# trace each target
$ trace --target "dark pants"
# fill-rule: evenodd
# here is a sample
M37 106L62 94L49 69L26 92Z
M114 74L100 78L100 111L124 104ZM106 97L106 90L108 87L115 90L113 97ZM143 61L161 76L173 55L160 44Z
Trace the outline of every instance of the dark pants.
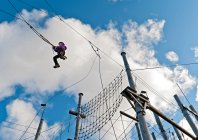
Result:
M65 54L65 52L61 52L59 53L53 57L53 58L55 65L59 65L58 60L56 59L61 58L62 60Z
M60 55L55 55L53 58L55 65L59 65L58 62L58 60L56 60L62 56Z

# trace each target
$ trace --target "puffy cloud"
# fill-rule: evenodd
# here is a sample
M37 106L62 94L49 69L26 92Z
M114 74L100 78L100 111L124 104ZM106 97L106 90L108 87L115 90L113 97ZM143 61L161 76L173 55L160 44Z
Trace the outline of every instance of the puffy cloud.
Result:
M167 53L166 56L167 59L172 62L177 62L179 59L178 55L173 51L171 51Z
M35 117L37 113L35 109L33 107L31 103L26 102L22 100L17 100L19 99L15 100L10 104L9 105L8 104L6 108L8 116L6 121L2 125L7 127L1 127L0 131L1 135L1 139L8 140L12 139L12 140L21 138L21 137L25 138L32 137L34 138L39 122L39 117ZM52 135L51 131L46 131L46 133L41 133L42 137L49 139L53 134ZM46 122L44 120L42 130L47 130L48 128L48 126ZM32 123L27 132L25 134L26 128L30 125L31 121ZM58 124L54 124L54 125L50 127L56 127L54 126L60 127L60 125ZM11 122L13 123L8 123ZM32 121L33 119L33 123Z
M198 47L195 47L191 49L194 51L194 57L197 58L198 56Z
M66 88L71 85L76 85L66 90L71 94L77 94L79 91L84 93L83 99L85 103L101 91L101 87L99 71L99 61L94 51L88 42L73 30L55 18L49 18L41 11L33 10L35 11L30 12L23 10L23 14L32 24L38 26L35 28L54 44L57 44L57 42L62 41L68 46L68 50L66 52L68 59L64 61L59 60L61 65L60 69L53 69L53 63L52 58L54 54L51 50L51 46L45 43L28 28L25 24L18 20L10 22L4 22L0 24L0 66L1 72L0 87L0 99L10 96L15 92L13 87L16 85L22 85L25 89L24 94L34 94L34 97L41 95L47 96L55 91ZM99 51L101 58L100 63L102 79L104 86L105 86L123 69L108 57L112 57L118 63L122 64L122 57L119 55L122 49L126 52L129 63L132 69L157 66L161 66L158 60L155 56L154 46L162 40L163 36L164 20L159 21L150 19L144 23L139 25L133 21L128 21L123 27L123 29L120 33L113 24L109 24L108 29L94 29L89 25L87 25L76 19L71 18L63 20L70 25L103 51ZM180 84L186 90L190 89L195 83L195 78L191 76L186 68L180 67L176 67L173 69L166 68L162 69L139 71L134 71L134 80L137 86L138 92L142 90L147 90L151 103L158 108L167 112L172 109L166 102L173 102L173 94L178 93L178 89L174 87L176 82ZM32 105L21 100L17 100L7 107L9 113L7 120L17 120L18 123L25 124L29 123L28 118L32 118L36 113ZM23 120L18 117L25 112L29 117ZM126 46L122 48L121 45L123 35L125 38ZM14 110L14 105L21 105L20 110ZM9 131L10 134L14 136L19 136L21 133L16 134ZM43 21L44 26L40 27L37 23ZM124 89L128 85L126 81L124 81L123 85ZM83 78L84 80L79 83L74 84ZM9 132L6 130L1 130L1 132ZM31 18L37 15L39 15L37 18ZM121 108L127 108L127 104ZM8 139L10 138L7 134L5 137ZM127 80L126 75L124 78ZM90 70L93 63L91 71Z
M155 53L155 51L151 48L156 44L162 39L163 35L163 27L165 23L165 21L164 20L157 22L159 21L152 20L150 19L145 23L141 25L138 25L136 22L130 21L123 27L123 31L126 37L127 46L125 49L125 51L129 53L134 62L135 62L139 64L144 67L145 66L152 66L156 64L157 63L157 59L154 57Z
M54 44L60 41L64 41L68 47L66 54L68 58L66 61L59 60L61 65L61 69L53 69L53 62L52 57L54 55L49 45L44 42L37 36L23 23L17 20L10 23L2 23L0 26L2 38L0 42L1 58L0 62L1 72L1 78L0 82L5 84L1 84L0 92L8 91L12 92L12 85L20 84L27 90L25 92L40 94L45 94L50 93L61 88L64 88L78 81L86 75L90 68L96 56L89 43L67 26L66 26L55 18L46 19L45 28L38 28L38 31L50 40ZM71 25L82 34L94 42L94 44L100 45L100 49L110 56L115 58L121 62L119 51L121 47L118 42L121 34L111 26L106 30L100 30L94 31L89 25L85 25L78 20L74 19L67 19L64 21ZM98 93L101 88L100 82L93 82L95 81L99 81L99 72L91 72L91 76L88 77L85 83L82 82L72 90L76 92L93 93ZM115 77L121 70L120 66L115 65L113 61L107 61L107 58L104 58L104 54L101 53L101 71L103 80L105 85L109 83L111 79ZM98 71L98 57L92 71ZM32 12L30 12L28 16L32 16ZM13 93L7 93L7 96L11 95ZM26 11L26 17L29 12ZM88 89L83 87L91 87ZM108 67L112 67L110 68L106 69Z
M31 11L31 13L26 10L22 10L21 14L24 18L25 19L29 21L27 22L35 23L39 22L45 18L46 16L47 18L47 12L43 10L39 11L34 9ZM18 17L20 17L19 15ZM41 12L42 11L44 12Z
M167 110L169 103L169 106L174 104L173 94L179 94L179 91L175 83L180 83L185 91L195 85L196 79L190 75L187 69L183 67L178 66L173 69L166 68L153 70L135 71L133 72L134 78L137 84L136 84L138 89L147 91L150 98L151 103L159 107L160 109ZM163 28L165 21L160 21L148 20L145 24L139 25L135 22L129 22L129 24L125 25L124 29L125 35L126 33L127 46L124 50L127 52L130 65L132 69L136 69L148 67L154 67L161 66L156 57L155 56L155 51L153 46L162 39L163 35ZM173 111L173 107L169 108Z
M130 40L126 40L132 44L129 45L133 44L137 46L138 45L142 47L146 47L145 46L149 47L156 44L162 39L163 35L163 29L165 22L165 20L158 21L150 19L149 19L143 24L139 25L135 22L133 21L129 21L125 26L124 24L123 30L126 34L126 37L129 38L130 38Z

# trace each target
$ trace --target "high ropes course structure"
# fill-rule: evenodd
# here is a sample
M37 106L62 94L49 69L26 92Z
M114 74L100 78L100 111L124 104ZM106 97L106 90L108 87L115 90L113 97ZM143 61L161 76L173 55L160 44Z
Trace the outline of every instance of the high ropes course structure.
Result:
M120 93L122 90L122 73L120 73L113 81L96 96L88 102L82 106L81 107L81 112L82 114L86 114L86 119L82 119L79 135L79 140L82 140L87 139L93 135L98 131L112 118L120 105L122 101L123 97Z
M156 140L154 133L152 133L152 138L148 129L147 124L145 120L146 114L146 110L148 109L153 113L160 131L161 137L165 140L169 140L167 135L160 119L164 119L165 121L169 123L173 126L179 140L182 140L181 132L189 137L194 140L198 140L198 131L197 127L194 123L189 114L189 112L194 115L198 122L198 115L196 111L192 105L190 108L183 106L176 94L174 97L176 101L184 116L193 130L194 134L192 134L180 126L153 106L151 104L148 97L144 95L145 91L138 93L132 76L132 72L140 70L152 69L156 69L166 67L172 67L176 65L154 67L152 68L135 69L131 70L127 60L126 53L124 52L121 53L124 63L124 67L106 53L81 34L70 25L65 22L56 12L47 0L44 0L53 12L53 15L58 19L63 22L88 42L96 55L99 59L99 66L100 82L102 86L102 91L89 101L83 105L81 105L82 97L82 93L79 94L79 99L77 111L70 110L69 113L76 116L76 128L74 140L86 140L90 138L99 131L110 121L116 140L117 140L121 137L117 137L114 127L114 123L112 122L112 118L118 110L123 100L123 97L125 97L131 106L132 109L134 109L136 116L134 117L124 112L119 112L123 115L131 119L137 123L135 124L137 131L139 140L149 140L153 139ZM100 58L101 60L100 52L107 56L107 57L126 70L126 73L128 78L129 86L123 90L123 70L105 87L104 87L100 70ZM34 137L34 140L37 140L40 135L42 136L42 133L49 130L41 131L43 122L43 117L46 104L42 104L40 109L37 113L35 117L27 127L21 136L19 140L23 140L23 137L30 127L32 123L40 111L43 110L38 128L36 134L31 137L24 139L28 139ZM19 11L10 0L7 0L13 8L21 16L16 18L26 23L34 33L44 41L50 45L53 46L51 42L41 34L21 15ZM91 70L95 61L95 59L87 75L78 81L64 89L63 91L77 84L86 78ZM157 92L153 89L146 83L141 78L134 74L134 76L138 78L139 82L145 84L152 92L156 93ZM34 7L22 0L17 0L31 7ZM0 11L13 17L13 15L1 9ZM198 63L189 63L187 64L178 64L181 65L193 65ZM45 103L49 103L54 97L52 97ZM125 129L124 128L125 138L121 138L127 140L126 135ZM102 136L99 140L103 138Z

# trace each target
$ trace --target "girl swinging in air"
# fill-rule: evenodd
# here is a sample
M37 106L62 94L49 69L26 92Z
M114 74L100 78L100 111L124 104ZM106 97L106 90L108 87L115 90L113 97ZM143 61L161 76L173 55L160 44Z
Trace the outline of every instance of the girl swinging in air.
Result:
M56 54L53 58L53 60L55 64L54 68L56 68L60 67L60 66L57 60L59 58L64 60L68 57L65 56L65 51L67 48L63 42L59 42L58 45L59 46L53 46L53 50L58 53L57 54L57 56Z

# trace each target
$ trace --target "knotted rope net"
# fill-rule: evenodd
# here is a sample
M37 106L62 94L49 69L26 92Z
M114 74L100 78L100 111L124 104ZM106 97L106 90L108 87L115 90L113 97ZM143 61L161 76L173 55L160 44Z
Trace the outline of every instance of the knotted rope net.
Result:
M81 119L81 125L79 135L79 140L85 140L89 138L102 128L114 115L121 103L123 98L121 94L120 94L122 90L122 72L120 72L120 74L105 88L96 96L88 102L82 106L81 107L81 113L87 116L86 117L85 119Z

